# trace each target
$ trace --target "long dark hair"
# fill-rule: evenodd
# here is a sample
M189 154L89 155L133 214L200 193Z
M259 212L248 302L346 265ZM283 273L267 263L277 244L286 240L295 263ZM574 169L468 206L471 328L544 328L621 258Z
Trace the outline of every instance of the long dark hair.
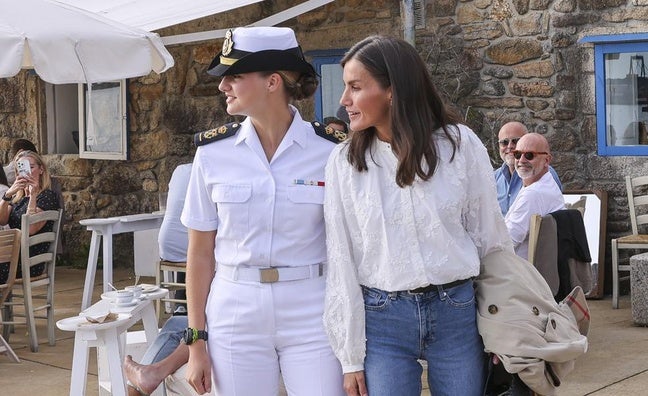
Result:
M371 36L354 45L345 55L341 62L342 67L352 59L360 62L384 90L391 87L392 97L391 113L392 147L398 158L399 163L395 182L401 187L413 184L416 175L425 181L432 177L438 164L438 150L434 137L435 133L446 137L451 143L453 149L451 162L460 143L459 135L450 134L448 125L460 123L459 117L447 108L434 86L432 82L426 66L414 47L400 39L382 36ZM368 170L365 156L377 132L374 126L362 131L354 131L351 135L348 160L359 172Z

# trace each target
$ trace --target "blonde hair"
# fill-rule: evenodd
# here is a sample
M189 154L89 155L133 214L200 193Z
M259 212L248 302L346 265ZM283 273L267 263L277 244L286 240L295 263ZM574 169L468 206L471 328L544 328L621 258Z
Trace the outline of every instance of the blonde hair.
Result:
M27 150L23 150L16 154L13 160L13 165L17 175L18 174L17 165L17 161L22 158L26 157L30 157L35 160L38 165L42 168L43 172L40 174L39 178L40 192L51 188L51 177L48 169L43 159L40 155L33 151ZM25 195L24 189L20 189L14 196L11 203L16 203L20 201Z

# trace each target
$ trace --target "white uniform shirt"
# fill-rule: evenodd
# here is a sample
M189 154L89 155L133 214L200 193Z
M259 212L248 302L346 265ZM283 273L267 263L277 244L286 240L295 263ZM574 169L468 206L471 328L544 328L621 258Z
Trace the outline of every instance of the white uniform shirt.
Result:
M166 207L158 238L159 248L159 254L162 259L174 262L185 262L187 258L188 238L188 232L185 226L181 223L180 218L184 205L187 188L190 180L192 163L178 165L175 169L170 180Z
M195 157L185 205L181 220L189 228L202 231L218 230L215 245L215 257L218 265L244 265L264 267L275 266L301 266L325 262L326 256L323 210L324 188L324 168L328 157L335 144L315 134L312 126L304 120L293 106L294 119L271 161L267 160L256 132L250 120L246 119L235 136L227 138L198 147Z
M347 161L348 145L343 143L333 151L327 165L325 212L329 267L328 271L325 324L333 348L345 372L362 370L365 353L365 330L363 298L360 285L389 291L408 290L431 284L441 284L478 276L481 258L493 250L513 249L499 207L491 166L485 147L470 129L462 125L459 129L462 140L453 160L449 162L452 151L448 139L437 138L440 160L433 177L425 182L418 179L412 185L401 188L395 182L397 160L389 144L376 139L367 158L368 172L358 172Z
M564 209L565 202L561 191L550 172L546 172L539 180L521 189L505 217L505 222L514 245L516 254L524 259L528 259L528 240L531 216L535 214L542 216L558 210Z

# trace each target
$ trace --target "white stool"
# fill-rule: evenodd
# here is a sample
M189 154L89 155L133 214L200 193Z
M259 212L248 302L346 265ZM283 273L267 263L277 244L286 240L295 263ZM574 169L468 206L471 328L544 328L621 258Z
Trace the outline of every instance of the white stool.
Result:
M97 353L99 372L99 394L108 393L115 396L126 396L126 381L123 374L122 367L128 328L141 320L144 326L145 339L148 346L157 336L158 332L157 319L153 303L153 297L142 301L118 314L117 320L106 323L96 324L88 323L84 315L59 320L56 325L62 330L75 332L74 350L71 377L70 396L76 396L85 395L86 391L89 350L93 347L97 348ZM110 311L112 308L107 300L101 300L86 310L85 315L91 315ZM168 290L160 290L154 297L159 298L167 294Z

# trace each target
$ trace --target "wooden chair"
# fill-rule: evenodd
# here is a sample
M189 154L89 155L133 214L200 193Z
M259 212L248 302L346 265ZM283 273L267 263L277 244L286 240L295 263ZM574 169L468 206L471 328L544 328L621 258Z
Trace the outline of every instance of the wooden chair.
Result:
M174 262L160 259L158 263L156 274L156 284L160 287L170 289L169 297L158 299L156 308L159 317L161 316L162 310L161 303L164 302L165 304L170 303L186 303L186 299L179 299L175 297L175 291L186 288L186 284L177 282L175 281L176 277L175 278L176 273L181 272L186 273L186 262Z
M630 219L633 234L617 238L611 240L612 272L612 309L618 309L619 285L621 280L629 279L629 274L620 277L620 271L630 272L630 264L619 265L618 252L621 249L648 249L648 234L643 233L639 233L639 227L648 224L648 176L632 177L627 176L625 177Z
M541 216L535 213L531 218L530 222L528 252L528 256L527 260L538 269L547 282L554 296L557 294L559 286L559 278L557 268L558 256L557 247L558 241L556 224L551 214Z
M528 257L528 261L533 264L547 282L554 296L561 300L574 286L581 286L587 293L591 288L591 259L587 242L582 237L586 232L583 220L583 211L581 207L577 209L564 209L543 216L533 215L530 223ZM571 284L561 284L561 279L566 280L568 275Z
M11 323L15 325L23 322L15 322L14 316L24 316L30 339L30 348L32 352L38 352L38 337L36 331L35 319L47 319L48 337L49 345L55 345L54 297L55 269L57 248L60 231L60 225L62 214L62 209L39 212L35 214L22 216L21 230L28 230L32 224L44 221L53 221L52 231L43 232L30 236L28 232L21 232L21 262L22 278L15 279L14 290L19 284L22 288L22 296L14 293L13 297L22 298L24 307L24 314L17 314L11 309ZM30 247L41 243L50 243L47 252L30 257ZM41 263L45 264L44 272L40 276L30 277L30 268ZM34 295L33 288L46 287L45 291ZM12 297L11 308L20 304ZM43 304L36 306L34 305L34 300L42 300ZM45 314L36 315L35 312L44 310ZM4 330L3 335L8 336L8 332Z
M6 282L0 285L0 308L2 308L13 287L15 280L19 258L20 251L21 233L19 229L0 230L0 263L9 263L9 269L8 278ZM14 362L19 363L20 360L2 335L0 333L0 353L6 354ZM4 325L1 309L0 310L0 325Z
M565 209L576 209L580 211L583 216L584 216L586 207L587 200L587 196L581 196L578 200L570 204L566 203L565 207L567 208Z

